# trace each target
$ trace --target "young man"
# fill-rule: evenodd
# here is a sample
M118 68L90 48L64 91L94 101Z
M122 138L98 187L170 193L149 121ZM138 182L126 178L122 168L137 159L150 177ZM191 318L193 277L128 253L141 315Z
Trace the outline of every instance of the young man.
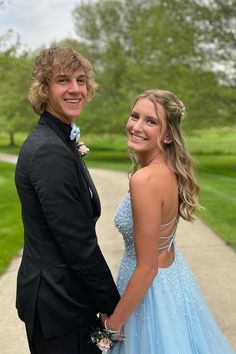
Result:
M92 326L97 324L97 313L112 313L119 299L119 295L108 267L97 243L95 224L100 214L100 203L95 187L87 170L79 155L71 125L80 113L84 105L93 95L96 89L91 64L82 56L70 48L49 48L41 52L37 59L33 74L33 80L29 97L32 107L37 114L41 115L38 125L24 142L20 152L15 175L16 186L22 206L22 215L24 226L24 250L17 281L17 298L16 302L19 316L25 323L31 354L91 354L100 353L99 349L90 341L89 333Z

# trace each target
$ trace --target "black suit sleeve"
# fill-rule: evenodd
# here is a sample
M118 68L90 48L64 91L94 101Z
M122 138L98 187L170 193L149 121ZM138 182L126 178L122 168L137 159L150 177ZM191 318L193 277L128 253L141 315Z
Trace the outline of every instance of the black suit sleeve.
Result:
M75 158L65 146L54 143L43 144L33 153L30 170L30 178L38 196L46 220L57 242L65 260L70 268L76 273L86 289L99 312L105 312L109 314L113 312L115 306L119 299L119 295L109 269L98 245L93 219L89 216L82 203L81 196L82 190L78 180L78 173Z

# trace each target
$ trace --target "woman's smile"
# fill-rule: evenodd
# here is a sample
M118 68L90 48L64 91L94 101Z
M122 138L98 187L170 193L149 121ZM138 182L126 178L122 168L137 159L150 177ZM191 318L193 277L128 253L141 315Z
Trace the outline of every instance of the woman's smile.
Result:
M148 140L148 139L140 135L138 135L134 133L130 132L130 133L132 140L137 141L144 141Z

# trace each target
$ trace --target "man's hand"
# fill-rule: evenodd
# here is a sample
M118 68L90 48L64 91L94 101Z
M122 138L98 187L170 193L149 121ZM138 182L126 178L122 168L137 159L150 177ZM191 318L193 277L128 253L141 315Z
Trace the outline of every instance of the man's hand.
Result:
M101 328L105 328L105 321L108 317L109 316L105 313L99 313L99 320Z

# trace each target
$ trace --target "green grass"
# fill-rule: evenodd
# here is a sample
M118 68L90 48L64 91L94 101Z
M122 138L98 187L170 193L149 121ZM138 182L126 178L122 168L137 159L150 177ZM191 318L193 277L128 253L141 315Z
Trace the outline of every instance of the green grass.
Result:
M9 147L9 146L0 145L0 152L8 153L9 154L18 155L20 148L20 146Z
M187 132L185 133L187 145L189 149L193 154L202 155L206 154L219 155L225 154L226 155L232 154L236 154L236 127L223 127L219 128L212 128L201 130L202 129Z
M229 245L236 251L236 220L235 216L236 206L236 127L227 128L202 130L187 133L186 141L196 163L196 170L197 178L201 188L200 201L204 209L199 213L199 217L205 222ZM22 245L22 231L19 202L16 193L14 185L13 176L14 166L9 164L0 163L0 213L1 217L0 222L0 273L4 270L9 263L11 259L19 250ZM81 138L90 149L90 153L84 158L89 167L105 168L127 172L130 166L130 162L126 150L126 140L125 136L108 135L88 135ZM0 151L17 154L20 147L9 148L8 145L8 138L2 134L0 137ZM20 145L27 135L19 133L16 137L16 142Z
M23 231L21 221L20 209L20 205L17 194L15 189L14 180L14 172L15 166L11 164L0 162L0 201L1 199L0 208L0 216L1 214L0 223L0 273L2 273L6 268L11 260L17 253L22 246L23 240Z
M110 150L112 151L94 150L89 149L91 150L87 156L85 157L85 161L88 166L95 167L100 168L98 167L111 169L119 171L128 171L131 165L130 160L126 151L118 151Z
M236 251L236 220L235 216L236 206L236 155L199 155L195 157L197 174L197 178L201 189L200 194L200 202L204 209L199 213L199 217L205 222L229 245Z
M217 155L228 154L236 154L236 127L223 127L221 128L212 128L201 130L187 131L185 134L187 145L192 153L197 155L212 154ZM102 134L96 135L83 135L82 133L81 138L91 150L94 154L95 151L109 151L126 152L126 139L125 135ZM19 151L19 147L26 137L27 133L16 133L15 135L16 147L9 147L9 138L5 133L0 133L0 151L3 151L16 154Z
M26 133L16 133L15 136L15 142L16 146L9 146L9 137L8 135L4 133L0 133L0 152L4 152L17 155L19 151L20 147L20 146L25 139L27 135Z

